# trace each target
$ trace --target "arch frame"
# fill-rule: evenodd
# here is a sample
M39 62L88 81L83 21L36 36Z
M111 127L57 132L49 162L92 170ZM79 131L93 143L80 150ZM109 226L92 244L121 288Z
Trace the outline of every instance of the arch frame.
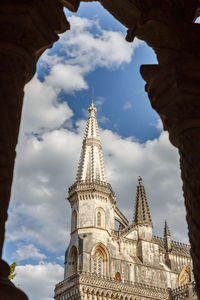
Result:
M94 245L93 246L90 253L91 253L90 258L90 270L92 274L93 272L93 261L95 254L98 250L102 253L103 259L103 276L107 276L109 273L110 267L109 262L110 264L110 256L108 251L106 247L103 243L99 242Z

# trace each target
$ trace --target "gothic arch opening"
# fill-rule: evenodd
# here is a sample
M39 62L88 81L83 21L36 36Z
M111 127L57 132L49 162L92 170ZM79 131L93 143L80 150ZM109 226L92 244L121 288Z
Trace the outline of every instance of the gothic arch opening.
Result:
M102 218L101 213L99 210L97 213L97 226L100 227L101 227L102 223Z
M107 268L108 256L104 248L105 247L102 247L100 243L93 248L91 255L91 272L98 276L106 276L107 272Z
M101 228L105 228L105 214L104 210L100 207L96 209L96 226Z
M72 232L77 229L77 223L78 219L77 212L75 209L72 214L71 229Z
M78 252L76 247L74 246L73 246L70 252L70 276L76 273L77 273L78 257Z

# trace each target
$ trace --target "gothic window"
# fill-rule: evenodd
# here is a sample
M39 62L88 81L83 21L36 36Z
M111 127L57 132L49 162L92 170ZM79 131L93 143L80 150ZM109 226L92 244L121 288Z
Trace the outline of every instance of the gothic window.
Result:
M101 213L99 210L97 213L97 226L100 227L101 227L102 223L101 225L102 222L101 221Z
M93 263L93 272L99 276L103 275L103 254L100 249L97 249L95 253L94 252Z
M72 229L72 232L77 229L77 214L76 210L74 210L72 216L72 227L71 225Z
M72 275L76 273L77 273L77 265L78 255L76 247L73 246L71 251L70 260L70 264L71 266L70 271L70 275Z
M105 213L102 207L98 207L96 210L95 217L95 223L97 227L105 228ZM100 197L99 199L101 199Z

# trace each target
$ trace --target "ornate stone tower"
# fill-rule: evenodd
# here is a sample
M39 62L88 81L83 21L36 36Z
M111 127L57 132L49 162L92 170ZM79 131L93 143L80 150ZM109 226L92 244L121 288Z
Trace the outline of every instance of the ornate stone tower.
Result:
M93 102L92 103L88 110L90 114L87 122L77 174L76 181L69 189L68 199L71 205L72 210L71 229L71 238L69 246L66 252L65 271L65 278L77 272L89 272L91 268L90 254L92 249L91 246L97 242L102 245L106 245L108 236L111 234L111 230L114 229L114 219L115 195L110 184L107 183L104 166L102 151L102 147L99 134L99 129L95 115L96 109ZM104 262L101 266L101 275L108 275L106 263ZM101 246L103 250L98 259L106 257L106 250ZM98 267L97 263L95 266L92 266L94 270Z
M55 290L55 300L77 299L92 300L110 300L119 299L130 300L161 299L195 299L194 287L192 283L192 265L189 246L172 241L167 223L165 222L164 237L156 237L152 235L153 226L145 189L141 177L138 178L138 182L135 205L135 210L133 216L133 222L129 223L125 216L116 206L116 198L111 186L106 179L99 130L95 114L96 110L93 102L88 110L90 115L87 122L76 180L69 190L68 199L70 203L72 212L71 225L71 238L65 254L65 265L64 280L57 284ZM115 220L120 224L119 228L115 230Z

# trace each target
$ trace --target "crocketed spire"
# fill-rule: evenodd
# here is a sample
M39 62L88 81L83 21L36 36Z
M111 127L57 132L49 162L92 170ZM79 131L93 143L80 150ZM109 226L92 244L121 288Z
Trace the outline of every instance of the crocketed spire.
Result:
M90 114L87 122L84 139L83 139L81 155L76 179L78 181L83 181L92 182L96 181L107 182L105 172L103 159L102 148L99 134L99 130L98 125L95 114L97 110L92 99L92 103L88 110Z
M168 225L166 220L165 219L164 233L164 237L169 236L171 235L169 229Z
M137 225L149 225L153 226L152 224L150 212L146 196L145 189L143 185L142 179L139 175L138 181L137 192L136 196L135 209L133 220L134 224Z

